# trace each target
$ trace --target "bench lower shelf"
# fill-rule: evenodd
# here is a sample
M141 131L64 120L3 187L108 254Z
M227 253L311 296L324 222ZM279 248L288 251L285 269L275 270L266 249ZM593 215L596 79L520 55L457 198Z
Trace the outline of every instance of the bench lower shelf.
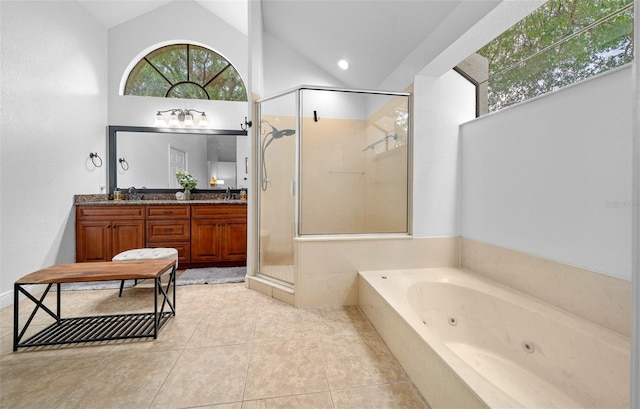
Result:
M126 314L68 318L62 319L58 322L54 323L17 345L19 347L28 347L63 344L142 338L156 338L155 313L139 313L137 314ZM165 312L158 316L158 331L174 314L170 312Z

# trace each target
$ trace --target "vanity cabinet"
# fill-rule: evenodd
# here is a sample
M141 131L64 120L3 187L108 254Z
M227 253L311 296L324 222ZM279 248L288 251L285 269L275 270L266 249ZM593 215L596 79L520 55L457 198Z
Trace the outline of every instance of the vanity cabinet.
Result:
M154 248L157 247L168 247L177 249L178 253L178 261L179 265L191 262L190 261L191 236L190 231L190 206L175 206L156 205L152 206L146 206L146 247Z
M77 206L76 211L76 262L111 261L112 257L125 250L144 247L145 239L145 225L144 208L140 206L121 206L115 207L93 206Z
M247 233L246 206L231 206L219 205L217 206L192 206L192 218L191 222L192 240L192 249L191 258L192 262L236 262L246 260L247 245L246 240Z
M146 204L135 206L117 204L88 205L80 204L76 206L76 262L109 261L120 252L136 248L170 247L178 250L179 265L184 268L209 266L242 265L246 264L247 240L247 207L243 204Z

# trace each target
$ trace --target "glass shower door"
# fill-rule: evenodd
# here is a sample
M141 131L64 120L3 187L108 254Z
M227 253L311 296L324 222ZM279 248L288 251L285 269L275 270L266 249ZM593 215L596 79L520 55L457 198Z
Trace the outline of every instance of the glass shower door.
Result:
M294 285L294 258L293 239L296 234L296 202L294 185L296 178L296 152L297 148L296 121L296 93L290 93L261 103L259 109L259 139L258 143L259 189L259 274L287 285Z

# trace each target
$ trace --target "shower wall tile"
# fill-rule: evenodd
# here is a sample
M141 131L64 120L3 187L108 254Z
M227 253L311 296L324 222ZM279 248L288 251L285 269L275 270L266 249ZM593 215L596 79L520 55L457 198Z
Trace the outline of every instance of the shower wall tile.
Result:
M358 300L357 277L357 271L345 272L301 275L298 286L299 297L302 302L301 306L306 307L324 307L344 305L357 305Z
M319 307L358 304L357 272L365 270L391 270L411 268L444 267L459 266L459 237L434 238L392 237L379 236L372 238L349 237L341 238L300 238L295 240L297 275L296 279L297 307Z
M629 281L538 257L525 253L481 242L463 238L461 244L461 263L463 267L488 278L495 280L553 305L557 307L603 326L628 337L630 336L632 307L631 286Z

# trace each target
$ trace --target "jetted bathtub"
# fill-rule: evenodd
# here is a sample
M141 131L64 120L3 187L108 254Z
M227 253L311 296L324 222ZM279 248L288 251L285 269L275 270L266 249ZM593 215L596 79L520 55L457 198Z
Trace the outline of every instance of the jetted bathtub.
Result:
M624 336L497 283L460 269L450 268L432 268L428 269L360 272L359 281L360 307L397 357L418 389L433 408L447 407L454 408L477 407L506 408L629 408L630 339Z

